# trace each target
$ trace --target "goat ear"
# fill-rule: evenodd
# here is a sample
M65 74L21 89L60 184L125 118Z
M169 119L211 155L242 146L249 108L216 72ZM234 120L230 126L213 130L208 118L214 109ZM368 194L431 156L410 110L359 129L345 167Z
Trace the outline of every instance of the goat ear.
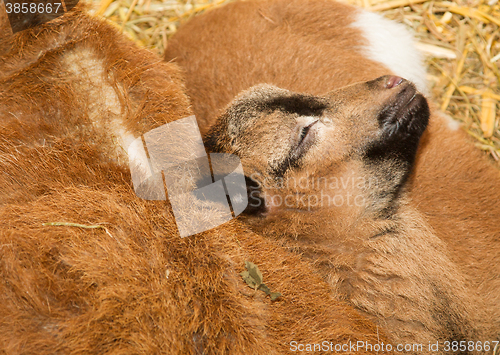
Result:
M302 116L321 116L327 107L327 101L321 97L294 92L270 85L256 85L240 96L240 97L254 108L257 112L274 111L280 111L286 114L296 114Z
M222 150L219 144L218 143L218 136L217 131L212 129L208 133L203 139L205 147L209 152L221 152Z
M223 116L220 116L216 123L208 132L203 139L205 148L209 152L216 153L220 153L227 152L229 147L225 147L228 143L227 136L227 120L225 116L227 114L223 114Z

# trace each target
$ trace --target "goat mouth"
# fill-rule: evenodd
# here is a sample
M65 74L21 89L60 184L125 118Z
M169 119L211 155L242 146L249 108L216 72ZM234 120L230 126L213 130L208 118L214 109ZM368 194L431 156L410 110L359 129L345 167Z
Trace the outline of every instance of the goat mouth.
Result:
M417 92L413 84L407 83L402 83L404 86L385 106L381 111L378 117L380 132L379 138L370 143L365 153L365 157L371 161L375 161L378 163L382 160L391 159L396 159L406 163L407 170L402 181L405 180L414 162L420 139L426 128L429 120L430 114L428 103L424 96Z
M400 91L385 107L380 113L378 117L379 124L383 135L387 138L397 136L401 138L411 135L421 136L427 125L428 115L428 106L425 97L418 92L413 84L406 82L403 86Z

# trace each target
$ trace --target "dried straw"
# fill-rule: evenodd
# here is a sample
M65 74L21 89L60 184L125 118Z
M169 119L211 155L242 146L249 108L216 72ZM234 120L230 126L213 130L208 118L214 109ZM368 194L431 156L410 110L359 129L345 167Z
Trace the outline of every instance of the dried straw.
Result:
M488 153L500 165L500 117L499 113L500 91L499 85L500 73L498 66L500 62L500 6L497 0L460 0L452 1L402 0L340 0L374 11L381 12L388 18L405 24L414 34L418 41L417 45L426 55L428 67L428 79L432 87L432 94L441 105L442 109L462 123L465 130L476 139L478 147ZM121 27L126 34L140 45L155 51L162 56L169 38L177 29L179 24L202 12L234 0L94 0L95 13L108 19Z

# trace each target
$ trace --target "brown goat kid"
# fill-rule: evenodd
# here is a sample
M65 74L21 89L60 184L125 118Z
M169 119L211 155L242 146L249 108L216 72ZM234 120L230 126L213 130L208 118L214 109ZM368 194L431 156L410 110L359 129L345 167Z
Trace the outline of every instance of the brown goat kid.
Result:
M391 335L393 344L433 344L437 341L477 341L486 337L478 317L482 302L467 293L464 276L450 258L443 242L433 232L418 212L408 204L404 187L414 160L420 137L427 125L429 114L427 102L410 83L394 76L384 76L378 79L336 90L324 96L301 95L271 86L258 86L236 98L217 122L208 138L213 150L240 155L245 171L256 187L250 194L251 213L244 219L258 233L280 239L310 259L338 293L373 319Z
M264 209L255 208L246 220L255 229L267 235L284 237L287 243L310 257L338 291L358 308L375 317L394 339L409 341L497 341L500 325L500 264L495 261L500 251L500 173L474 147L458 126L431 106L429 126L421 138L413 173L409 176L408 187L400 189L392 209L387 209L385 203L392 191L388 185L364 191L355 184L349 184L350 191L340 188L334 193L364 197L369 207L376 203L378 216L391 216L386 222L377 221L373 209L360 210L346 207L327 210L314 206L314 211L300 211L301 197L320 193L310 180L326 177L348 180L386 182L405 174L409 169L392 158L368 166L359 157L358 144L366 143L371 131L367 121L376 122L379 99L362 84L331 92L351 84L372 80L383 75L394 74L411 79L421 91L426 91L423 67L405 29L374 14L328 0L301 1L267 0L232 3L193 19L180 29L169 43L165 59L178 63L184 70L187 88L202 132L207 132L219 114L222 118L214 127L210 138L216 149L235 153L241 156L248 175L255 180L256 190L250 192L250 202L259 200ZM342 122L335 138L328 138L330 149L321 148L322 140L314 141L300 160L292 154L285 142L299 141L320 129L318 121ZM363 121L356 120L348 108L353 105L368 110ZM240 92L260 83L268 83L292 92L270 87L258 87L240 95L226 110L227 106ZM309 186L299 187L300 178L310 179ZM371 196L367 191L380 194L386 188L389 196ZM292 93L299 92L322 96L310 96ZM357 96L366 93L364 101Z
M279 243L253 233L234 221L211 231L186 238L179 238L170 204L165 201L148 201L138 198L132 189L126 154L127 142L156 127L190 115L191 111L177 67L134 45L105 22L87 15L82 5L57 20L11 35L4 7L0 6L0 354L283 354L288 352L290 342L318 344L324 341L342 345L358 341L374 344L388 341L374 324L329 291L329 285L306 263ZM254 292L246 286L239 273L247 259L258 264L269 287L282 293L282 297L273 303L260 291Z

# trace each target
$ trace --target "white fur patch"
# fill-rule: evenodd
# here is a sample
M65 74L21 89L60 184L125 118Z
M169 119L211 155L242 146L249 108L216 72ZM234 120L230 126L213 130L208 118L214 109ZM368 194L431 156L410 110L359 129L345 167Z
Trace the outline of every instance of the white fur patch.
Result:
M68 52L64 57L65 63L68 71L74 75L74 83L81 91L89 103L88 112L89 117L95 128L109 132L117 141L115 148L118 156L121 156L128 148L134 139L133 135L125 130L123 123L122 107L116 90L106 79L105 67L103 62L91 49L79 49L81 50Z
M395 22L389 20L378 14L359 9L357 16L357 20L351 25L360 29L370 44L363 48L363 53L370 59L379 62L385 66L395 74L413 82L419 91L428 95L428 88L426 80L426 71L423 64L421 53L415 48L413 37L404 26Z
M443 119L447 124L447 126L450 130L455 131L460 129L462 125L460 122L452 118L452 117L445 113L438 111L438 113L439 117Z

